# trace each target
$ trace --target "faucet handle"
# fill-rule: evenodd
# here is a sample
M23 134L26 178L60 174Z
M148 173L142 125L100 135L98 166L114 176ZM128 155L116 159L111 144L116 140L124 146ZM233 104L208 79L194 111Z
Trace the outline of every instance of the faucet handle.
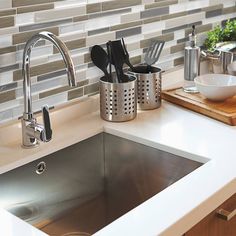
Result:
M52 138L52 132L50 119L49 112L49 107L46 105L42 107L43 119L45 134L45 142L47 142L51 140Z

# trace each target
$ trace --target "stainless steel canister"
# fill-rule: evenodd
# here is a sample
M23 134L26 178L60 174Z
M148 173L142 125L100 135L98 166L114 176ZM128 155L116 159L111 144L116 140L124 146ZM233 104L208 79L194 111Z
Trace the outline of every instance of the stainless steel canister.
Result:
M184 52L184 84L183 88L185 92L190 93L194 93L198 92L194 82L194 80L200 73L200 48L198 47L186 46Z
M113 83L107 82L105 77L100 78L100 112L101 118L108 121L117 122L121 122L131 120L135 118L137 114L137 81L135 76L131 75L125 75L129 77L128 82L122 83Z
M138 104L137 105L138 109L143 110L147 110L159 108L161 105L161 69L156 67L152 66L150 72L147 72L147 65L139 65L135 67L135 72L132 72L128 71L137 77L138 91L138 101L137 99Z
M216 73L227 74L228 72L227 68L229 64L230 64L235 61L236 61L236 41L232 41L228 42L225 42L217 44L217 45L214 52L212 53L210 53L206 51L202 51L201 55L209 60L210 64L210 68L208 69L214 73Z

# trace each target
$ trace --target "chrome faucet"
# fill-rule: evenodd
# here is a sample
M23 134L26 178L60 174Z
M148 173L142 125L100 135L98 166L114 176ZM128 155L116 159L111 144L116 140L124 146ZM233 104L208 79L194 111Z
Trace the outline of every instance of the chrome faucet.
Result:
M54 46L58 49L61 54L66 65L68 78L68 82L70 86L76 86L76 78L74 65L68 50L66 46L58 37L51 33L44 31L46 32L41 32L31 37L26 44L23 54L23 60L22 71L23 81L24 103L24 110L23 117L21 121L22 125L22 146L26 148L36 147L39 143L39 141L46 142L50 141L52 137L52 133L49 113L49 109L47 105L42 108L43 117L43 121L44 125L39 125L33 115L32 106L31 88L30 71L30 60L31 52L35 45L39 40L44 39L52 42Z

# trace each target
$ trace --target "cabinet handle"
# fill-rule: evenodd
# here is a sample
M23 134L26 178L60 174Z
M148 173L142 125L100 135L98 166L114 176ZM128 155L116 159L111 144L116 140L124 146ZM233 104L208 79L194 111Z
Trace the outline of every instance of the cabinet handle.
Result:
M222 219L226 221L230 221L236 214L236 209L231 212L228 211L223 209L221 209L217 211L217 216Z

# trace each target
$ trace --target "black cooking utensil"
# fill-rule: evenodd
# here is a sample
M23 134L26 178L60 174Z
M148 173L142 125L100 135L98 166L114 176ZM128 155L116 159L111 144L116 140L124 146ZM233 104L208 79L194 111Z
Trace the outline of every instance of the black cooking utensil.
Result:
M131 63L129 58L129 54L126 47L124 40L124 38L122 38L122 44L124 56L124 60L125 62L130 68L133 72L135 72L135 68L134 67Z
M125 57L123 47L120 39L115 41L111 41L112 60L112 64L115 66L116 72L118 79L118 81L119 83L126 82L128 81L127 76L124 75L123 69L123 65L125 62Z
M107 79L108 82L110 79L109 72L108 74L107 67L109 63L109 59L108 56L106 52L101 46L97 45L96 45L92 47L91 54L91 58L94 64L101 70L102 70L105 75L105 76Z
M109 70L110 82L117 82L112 80L114 80L114 78L112 76L112 58L111 45L111 41L109 41L106 43L108 56L109 62Z

